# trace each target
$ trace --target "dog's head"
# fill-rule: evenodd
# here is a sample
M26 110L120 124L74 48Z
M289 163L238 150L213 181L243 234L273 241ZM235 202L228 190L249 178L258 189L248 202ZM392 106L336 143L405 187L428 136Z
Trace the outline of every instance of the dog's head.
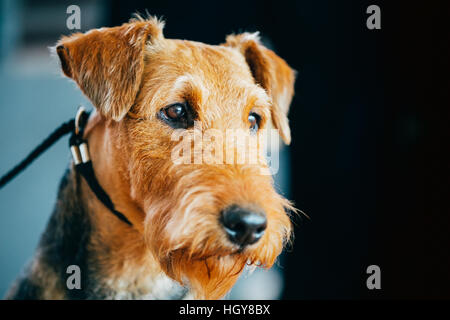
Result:
M162 22L152 19L137 19L118 27L100 29L63 38L56 47L64 74L73 79L98 110L102 119L114 133L105 138L111 146L109 156L124 159L110 174L121 175L127 194L145 214L140 221L133 220L133 224L139 224L146 243L166 274L179 282L190 286L198 298L220 298L229 290L247 263L267 267L272 265L290 236L291 224L285 209L292 210L291 204L274 190L272 177L264 173L268 166L264 157L259 151L262 147L258 138L269 127L276 127L285 143L291 143L287 114L293 93L294 73L284 60L262 45L255 34L229 35L224 44L217 46L188 41L165 39L162 33ZM239 144L225 142L233 132L248 142L243 149ZM246 155L235 161L249 150L255 151L253 161Z

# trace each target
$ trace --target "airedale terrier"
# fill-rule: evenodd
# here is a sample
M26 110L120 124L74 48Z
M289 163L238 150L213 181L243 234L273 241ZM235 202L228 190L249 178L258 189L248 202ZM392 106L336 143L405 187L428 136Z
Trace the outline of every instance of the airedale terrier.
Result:
M97 29L64 37L56 44L56 51L64 74L75 82L96 108L87 121L84 137L87 141L96 177L113 202L116 209L125 215L131 226L114 217L75 170L73 162L61 182L56 206L31 263L9 291L7 299L218 299L224 297L247 265L271 268L291 236L290 212L294 209L289 202L275 191L272 176L261 172L268 167L267 162L249 163L173 163L173 150L179 143L172 138L176 130L192 131L195 123L201 124L201 131L238 129L251 139L259 135L261 130L271 127L277 130L285 143L290 144L290 132L287 115L294 89L294 72L283 59L261 44L257 34L246 33L228 36L222 45L209 45L196 42L163 38L163 22L153 17L145 19L138 17L118 27ZM81 287L67 288L67 268L74 265L81 269ZM227 145L222 151L228 154L241 151Z

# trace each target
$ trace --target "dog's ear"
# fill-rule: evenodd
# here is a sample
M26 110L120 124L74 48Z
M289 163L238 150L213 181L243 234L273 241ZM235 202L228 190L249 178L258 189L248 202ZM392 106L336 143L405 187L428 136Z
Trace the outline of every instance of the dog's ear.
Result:
M78 33L63 38L57 43L56 50L60 60L62 69L65 75L73 79L98 110L104 115L118 121L127 113L133 104L140 88L144 67L145 46L149 42L153 42L163 37L162 32L163 24L155 18L134 20L119 27L95 29L83 34Z
M295 73L283 59L278 56L271 50L261 44L257 33L252 34L246 33L236 35L229 35L226 39L225 45L238 48L244 56L256 83L265 89L272 99L273 106L271 112L273 125L279 130L281 137L286 144L290 144L291 138L290 130L287 115L294 92Z

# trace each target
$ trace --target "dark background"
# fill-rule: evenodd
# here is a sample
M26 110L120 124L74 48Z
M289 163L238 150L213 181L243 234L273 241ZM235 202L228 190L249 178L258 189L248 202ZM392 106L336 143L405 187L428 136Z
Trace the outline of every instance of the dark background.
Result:
M93 2L80 1L86 27L115 26L127 21L134 12L145 12L166 18L165 36L219 44L232 32L260 31L264 40L298 72L295 97L290 112L292 143L289 149L291 168L290 197L311 219L296 218L294 246L283 256L281 265L285 278L284 299L406 298L450 298L450 211L448 200L450 193L449 164L450 78L449 74L450 8L444 1L429 1L416 4L409 1L338 1L332 0L306 1L102 1L101 10L87 9ZM28 74L28 78L18 77L16 68L11 73L5 68L0 75L2 113L0 143L9 154L2 155L2 169L10 167L61 122L73 116L74 105L62 107L66 101L80 101L82 94L55 76L46 76L46 81ZM1 194L3 211L1 242L3 273L8 275L2 290L15 274L25 258L29 256L50 212L45 209L39 218L32 213L12 213L9 208L25 209L31 203L35 206L45 198L45 206L52 207L55 198L57 182L69 157L50 164L55 155L48 154ZM15 29L7 26L21 23L23 52L31 52L33 43L44 49L42 38L52 46L61 33L66 33L64 6L56 11L38 9L44 5L51 8L57 1L19 1L24 5L2 14L5 35L13 35ZM373 264L381 267L381 290L368 291L366 267ZM366 9L371 3L381 7L381 30L368 30ZM1 54L12 42L3 37ZM41 188L30 182L32 178L47 183ZM67 152L65 142L56 147L64 156ZM23 65L20 57L10 50L18 65ZM41 109L32 108L39 101ZM45 119L45 126L35 119ZM31 195L22 201L23 194ZM27 249L19 249L22 242ZM101 19L94 15L101 12Z
M446 2L430 1L415 4L409 1L259 1L187 2L152 1L146 5L136 1L115 1L111 13L111 25L126 21L132 11L149 9L150 13L167 18L165 37L184 38L211 43L222 43L225 33L259 30L270 42L276 52L298 71L296 94L290 113L293 140L290 150L292 167L291 196L297 206L308 214L312 219L297 219L294 246L285 256L284 264L286 280L284 298L450 298L450 223L448 162L450 109L449 100L449 51L450 9ZM369 291L366 286L366 267L372 264L380 265L382 290ZM366 29L366 8L372 4L380 5L382 30Z

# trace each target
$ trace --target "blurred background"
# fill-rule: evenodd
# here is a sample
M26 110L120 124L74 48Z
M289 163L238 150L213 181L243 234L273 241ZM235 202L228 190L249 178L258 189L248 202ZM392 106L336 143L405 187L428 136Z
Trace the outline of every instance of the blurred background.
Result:
M450 298L450 212L448 202L450 188L448 151L449 147L449 9L444 0L415 4L405 1L335 1L331 0L279 1L50 1L0 0L0 175L10 169L61 123L73 117L78 104L90 105L73 83L62 77L56 59L50 56L48 47L53 46L62 34L71 34L66 25L68 5L77 4L81 10L81 31L104 26L115 26L127 21L134 12L148 12L166 19L165 36L217 44L223 42L227 34L245 31L260 31L264 42L297 70L296 95L291 108L292 146L282 149L280 171L276 177L278 189L310 217L295 219L295 244L283 254L276 268L243 276L227 298L234 299L338 299L373 298ZM0 297L4 293L33 253L55 202L58 183L70 160L66 139L62 139L22 174L0 191ZM381 7L381 30L368 30L366 7L375 3ZM381 290L368 290L366 268L374 264L381 267Z

